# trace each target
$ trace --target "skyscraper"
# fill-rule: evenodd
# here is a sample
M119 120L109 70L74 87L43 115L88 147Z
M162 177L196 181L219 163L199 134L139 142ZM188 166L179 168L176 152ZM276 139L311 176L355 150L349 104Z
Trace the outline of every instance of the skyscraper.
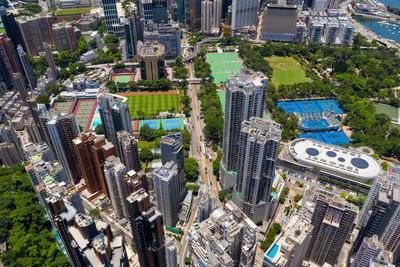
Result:
M0 165L11 166L15 164L20 164L24 158L22 157L21 157L19 145L17 148L13 143L2 142L4 143L0 143Z
M253 26L257 24L258 16L257 16L260 5L260 0L233 0L232 3L232 24L231 22L232 34L234 30L239 29L250 26Z
M14 47L15 49L19 46L17 45L22 45L24 48L24 44L22 36L20 30L13 14L7 12L5 7L0 7L0 16L5 29L7 35L13 42Z
M5 34L0 34L0 54L3 58L5 62L10 73L15 73L23 71L19 69L22 67L21 66L19 60L18 55L14 46L11 39L6 37Z
M141 267L149 267L166 266L163 224L161 214L151 203L148 195L142 187L127 197L128 204L129 218L134 242L135 242L138 253L139 262Z
M3 57L1 55L0 60L0 92L4 92L12 89L13 87L12 77L10 72L7 67L7 65Z
M181 56L181 38L180 29L178 24L160 24L148 23L146 30L143 35L144 41L157 41L162 44L163 44L165 48L165 52L164 57L166 59L175 59L177 56Z
M20 148L20 143L16 133L15 129L11 126L0 125L0 142L4 142L9 143L14 145L14 147L15 147L20 159L24 159L24 156Z
M167 5L167 0L154 0L152 1L153 9L153 17L154 23L166 23L168 22ZM170 3L171 0L169 0Z
M110 195L111 204L118 217L124 216L127 217L129 216L127 208L127 203L126 199L127 195L124 186L124 176L127 172L125 165L121 163L120 159L114 156L109 156L105 162L104 167L104 173L106 181Z
M372 258L376 258L383 249L383 245L378 240L378 236L375 235L371 238L364 238L364 239L360 247L355 256L352 264L351 267L360 267L369 266L370 261Z
M396 212L400 205L400 183L396 174L392 174L384 172L377 177L375 179L362 208L359 214L357 222L357 226L360 230L356 240L355 241L352 250L353 253L357 253L365 237L372 238L375 234L379 238L383 238L383 234L389 226L389 222L391 221L392 217L396 215Z
M181 199L185 192L184 168L184 159L183 142L183 138L182 133L178 132L174 133L172 132L165 136L161 137L160 143L161 151L162 164L164 165L168 162L172 161L176 163L178 167L179 183L180 188L179 190Z
M177 252L176 241L174 237L170 237L166 238L165 246L166 254L166 267L174 267L178 266Z
M153 181L156 195L157 203L157 208L163 215L164 220L165 224L171 226L175 226L177 222L178 218L180 197L179 190L180 189L179 182L178 168L177 164L171 161L172 162L168 162L160 168L153 169Z
M185 18L185 22L191 30L200 30L201 26L201 0L184 0Z
M147 41L144 43L138 43L138 54L140 58L140 63L141 73L142 79L149 80L154 81L152 80L157 80L165 76L165 63L164 58L165 48L162 44L157 41Z
M238 170L238 152L241 123L246 120L248 120L252 117L257 117L261 118L263 115L265 103L267 84L268 86L268 78L260 72L254 73L253 71L246 69L242 69L239 74L239 77L232 76L227 77L224 122L223 145L223 158L221 162L221 184L223 188L230 188L234 186L236 182L236 173Z
M29 61L28 56L21 45L20 44L17 48L17 52L19 56L19 58L21 62L24 73L31 90L34 90L36 87L37 83L35 78L34 73Z
M244 213L256 223L260 223L264 220L269 219L271 206L270 196L273 179L275 175L275 168L278 155L281 134L280 125L272 121L253 117L249 120L242 123L239 142L238 157L238 173L233 195L233 199L237 206L242 209Z
M131 123L129 109L126 97L118 95L110 94L108 92L104 92L97 96L99 110L102 124L105 133L105 137L116 147L118 147L117 132L123 130L127 131L130 134L132 134L132 125Z
M127 131L123 130L117 132L118 145L117 149L117 153L122 162L126 167L128 171L133 170L137 172L141 169L140 162L139 154L138 145L136 138L128 133Z
M68 181L74 184L79 182L81 175L78 164L78 160L75 153L73 145L73 139L77 137L79 132L79 128L72 113L67 115L53 115L51 119L46 123L47 133L48 134L47 139L51 139L53 145L52 149L54 148L53 152L62 165L64 169L67 176Z
M203 0L201 3L201 31L204 33L211 33L211 30L213 26L212 24L213 22L213 2L212 2L209 0Z
M222 0L214 0L213 3L213 14L212 23L212 27L217 28L219 28L221 20L222 14Z
M97 138L92 132L81 132L77 138L73 140L73 145L79 163L79 167L83 178L86 184L88 191L93 194L101 190L109 199L110 197L110 192L108 190L103 170L103 165L106 160L109 156L115 155L115 148L111 143L106 141L104 137Z
M58 73L54 59L51 49L50 45L48 43L44 43L44 52L47 60L48 66L50 69L52 74L52 78L56 81L58 77Z
M312 233L311 241L306 253L305 259L320 265L327 263L334 265L346 239L349 234L354 228L355 218L357 217L358 207L351 206L344 202L338 202L339 199L328 198L320 194L317 198L316 205L312 216L311 223L314 227Z
M102 0L102 4L104 12L105 19L107 31L107 33L116 35L117 37L125 39L125 33L123 25L121 25L121 21L120 20L116 3L116 0ZM123 16L123 13L119 15Z
M67 23L63 22L65 23L58 23L53 25L52 29L54 33L55 44L57 48L58 51L62 51L67 50L76 51L78 47L77 46L77 42L81 35L81 31L77 28L75 28L71 23Z

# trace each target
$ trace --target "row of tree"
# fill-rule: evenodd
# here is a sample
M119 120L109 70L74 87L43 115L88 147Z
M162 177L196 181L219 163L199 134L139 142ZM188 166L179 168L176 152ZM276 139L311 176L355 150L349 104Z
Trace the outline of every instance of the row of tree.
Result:
M150 80L140 80L136 82L132 81L130 81L127 83L119 82L115 83L117 82L111 80L107 81L105 85L108 89L115 92L117 91L121 92L128 91L152 91L150 92L157 91L166 91L171 90L171 84L170 80L163 78L160 79L152 81Z
M205 126L204 131L205 138L212 141L213 144L220 145L222 141L223 131L223 123L224 117L220 100L217 94L217 86L213 81L213 77L211 74L211 69L210 64L205 62L205 50L203 49L194 60L195 74L197 78L202 78L202 82L197 96L201 99L201 112L204 117Z

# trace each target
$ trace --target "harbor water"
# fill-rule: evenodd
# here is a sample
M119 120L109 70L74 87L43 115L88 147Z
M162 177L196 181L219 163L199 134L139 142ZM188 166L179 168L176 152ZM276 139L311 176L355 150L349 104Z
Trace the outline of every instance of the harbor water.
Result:
M361 24L375 33L379 36L396 41L398 43L400 43L400 24L397 24L389 22L379 20L375 20L361 17L356 17L356 20Z

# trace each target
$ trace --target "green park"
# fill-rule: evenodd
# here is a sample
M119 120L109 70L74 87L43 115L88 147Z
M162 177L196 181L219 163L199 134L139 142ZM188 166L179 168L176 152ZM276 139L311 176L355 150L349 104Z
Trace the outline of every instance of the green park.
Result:
M292 57L271 56L266 58L273 70L272 81L271 81L277 88L281 85L289 85L297 83L311 82L312 80L308 77L305 76L304 70L300 67L298 62Z

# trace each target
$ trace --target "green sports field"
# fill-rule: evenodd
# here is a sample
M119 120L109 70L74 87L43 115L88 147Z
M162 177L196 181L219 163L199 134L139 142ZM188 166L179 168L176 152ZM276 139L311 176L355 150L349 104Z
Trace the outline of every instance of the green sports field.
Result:
M236 53L206 53L206 61L211 65L211 69L215 84L219 84L222 82L226 82L226 77L234 74L235 73L239 72L242 67L241 61Z
M144 112L140 115L143 115L149 117L153 115L158 112L165 111L169 111L172 107L176 113L180 111L180 103L179 98L177 94L156 94L154 95L139 95L127 96L129 108L131 116L138 116L138 112Z
M375 109L375 114L385 114L389 116L389 117L393 119L397 119L398 117L398 109L395 107L388 105L378 103L374 103Z
M75 8L73 9L61 9L56 11L55 15L61 16L66 15L75 15L86 14L90 13L91 9L89 8Z
M287 85L298 83L309 82L313 81L310 78L305 76L304 70L300 67L295 59L291 57L281 57L273 56L265 58L273 69L273 76L271 82L277 87L284 84Z

